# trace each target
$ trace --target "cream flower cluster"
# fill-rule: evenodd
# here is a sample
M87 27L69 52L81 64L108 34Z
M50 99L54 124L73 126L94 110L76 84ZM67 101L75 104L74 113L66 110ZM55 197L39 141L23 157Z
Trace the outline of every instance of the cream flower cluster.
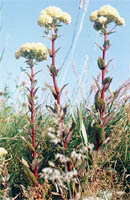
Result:
M4 156L8 153L3 147L0 147L0 158Z
M23 57L27 59L34 59L39 62L43 60L47 60L47 49L45 45L41 43L28 43L24 44L18 51L16 51L15 55L16 59L20 59L18 58Z
M92 22L99 23L103 25L104 24L109 24L110 22L114 22L118 25L125 26L125 22L123 18L121 18L117 10L111 6L110 5L106 5L102 7L99 10L95 11L90 15L90 19Z
M53 7L49 7L45 9L42 12L41 10L40 16L38 20L38 24L41 26L46 27L49 25L53 25L52 24L54 20L59 20L59 22L64 22L62 23L70 24L71 20L71 16L68 13L64 12L59 8L52 6Z

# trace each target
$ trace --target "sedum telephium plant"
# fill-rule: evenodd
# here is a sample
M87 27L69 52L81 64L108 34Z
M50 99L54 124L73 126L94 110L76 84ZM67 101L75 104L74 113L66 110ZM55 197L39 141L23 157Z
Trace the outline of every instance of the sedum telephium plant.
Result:
M49 66L48 67L50 74L53 80L53 86L51 86L47 84L46 85L51 91L56 101L55 107L53 108L49 106L46 107L52 112L54 117L57 118L62 134L63 135L55 135L55 142L57 139L57 142L62 140L62 144L64 141L64 146L65 150L70 139L71 139L72 133L71 126L68 133L67 130L66 132L63 122L67 110L67 106L66 106L63 108L62 108L60 100L63 89L65 88L67 84L60 88L58 87L56 77L57 79L58 74L60 69L57 69L55 63L55 58L56 54L60 48L56 49L55 48L55 42L58 37L58 30L61 25L61 23L70 24L71 20L71 16L67 13L62 11L60 8L54 7L49 7L41 11L38 21L38 23L40 26L45 28L45 30L44 32L47 38L51 40L52 46L51 50L49 47L48 50L49 54L52 60L52 64ZM51 137L52 133L50 136Z
M47 87L51 90L52 94L53 95L56 102L55 103L54 108L50 106L47 106L47 108L52 115L53 117L53 123L54 121L53 127L48 128L48 136L50 140L56 147L56 149L59 149L58 154L56 158L56 160L63 158L64 162L62 163L61 167L63 171L62 172L58 170L54 163L53 164L53 170L50 163L50 167L46 168L43 169L41 175L45 179L52 181L57 189L57 192L59 192L62 194L65 189L66 189L64 185L65 182L69 184L70 186L70 182L68 178L68 181L66 176L69 171L71 171L72 177L71 176L72 180L74 175L75 176L77 172L76 172L74 168L72 170L72 166L69 157L68 159L65 155L67 152L68 144L72 137L73 130L74 126L74 122L70 122L67 124L65 124L64 121L67 110L67 105L64 107L61 106L61 97L63 89L68 85L66 84L64 85L60 88L58 87L57 82L57 77L60 69L57 69L55 62L56 53L57 53L60 48L56 49L55 48L55 44L56 40L59 36L58 35L58 31L61 26L62 23L69 24L70 24L71 20L71 16L67 13L62 11L60 8L54 7L49 7L41 11L38 21L38 24L45 29L44 33L46 38L47 37L50 41L51 39L51 48L52 49L48 48L48 52L51 58L52 62L50 66L48 66L49 71L53 81L53 86L46 84ZM70 196L72 198L70 189L69 188Z
M32 154L32 162L30 166L24 158L22 158L22 162L24 166L25 172L30 179L31 179L33 184L37 184L38 182L38 152L37 154L38 143L36 140L36 132L37 134L36 127L36 117L39 105L38 107L35 102L36 97L36 93L38 89L36 86L37 80L35 79L35 75L40 71L36 72L34 72L34 65L35 65L39 62L44 61L42 60L47 60L47 49L45 45L41 43L25 43L18 51L17 50L15 55L17 60L18 59L23 56L26 60L27 66L30 70L30 75L27 71L26 73L28 76L30 80L30 88L28 88L26 89L30 92L29 93L27 96L29 105L28 107L31 115L29 116L30 128L28 135L31 139L32 144L28 141L22 136L23 141L27 144L28 147Z
M97 110L100 114L100 122L98 123L96 122L93 126L93 137L95 147L96 145L96 150L98 151L103 141L104 137L104 113L106 109L105 97L105 93L108 89L111 83L112 79L111 77L105 77L105 73L108 69L109 64L112 60L112 59L107 62L106 61L106 54L110 47L111 46L110 41L108 38L109 35L115 32L116 25L117 26L125 26L125 22L123 18L120 17L118 11L114 8L109 5L105 5L98 10L93 12L90 16L90 19L93 23L94 21L94 28L95 30L100 32L104 39L104 40L103 46L97 45L102 52L102 57L99 57L97 61L99 69L101 70L102 74L102 87L100 88L98 84L98 90L95 96L95 104L96 112ZM110 23L112 26L113 24L113 28L109 28Z

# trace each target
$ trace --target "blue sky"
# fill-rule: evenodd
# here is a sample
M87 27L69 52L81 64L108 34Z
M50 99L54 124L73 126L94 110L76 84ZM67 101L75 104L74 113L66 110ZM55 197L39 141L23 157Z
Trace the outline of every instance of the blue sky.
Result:
M0 77L0 91L7 82L11 91L15 89L16 82L20 82L28 78L21 72L20 67L25 67L24 59L15 60L15 51L19 49L24 43L31 42L43 42L46 46L50 47L50 42L43 38L43 28L39 27L37 23L40 11L49 6L56 6L67 12L73 17L70 25L64 25L60 28L59 33L61 36L56 43L56 47L62 47L58 53L56 59L56 63L57 67L61 67L67 52L72 42L73 34L77 16L79 12L79 16L76 32L77 36L83 14L84 7L79 11L79 0L6 0L0 1L3 4L0 19L1 17L2 28L0 34L0 54L5 47L5 51L3 59L0 65L1 70ZM77 95L81 95L78 91L75 86L78 83L74 74L74 70L72 66L74 66L80 79L86 62L87 66L87 70L83 82L83 86L85 90L85 95L87 95L87 90L89 90L90 86L93 81L92 77L97 75L99 71L97 64L97 58L101 55L101 51L95 46L95 42L102 44L102 38L93 28L93 23L89 21L89 16L94 10L98 10L102 6L108 4L116 8L120 14L120 16L125 19L126 27L116 27L116 33L112 34L109 38L112 44L111 48L107 54L107 60L113 57L113 61L110 65L108 74L114 78L111 86L112 90L117 89L123 82L129 78L130 74L130 65L129 61L130 55L130 0L89 0L87 11L83 23L82 29L77 41L75 48L70 53L63 67L58 80L59 84L69 83L68 89L70 97L73 93L77 93ZM51 83L51 82L46 65L50 62L50 58L47 62L43 62L36 66L38 70L42 69L43 70L38 77L39 83L43 88L45 82ZM83 0L83 6L86 1L87 0Z

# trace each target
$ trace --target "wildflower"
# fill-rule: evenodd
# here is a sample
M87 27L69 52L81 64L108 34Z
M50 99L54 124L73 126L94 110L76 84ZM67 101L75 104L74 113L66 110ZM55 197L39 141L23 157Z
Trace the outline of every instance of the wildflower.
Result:
M97 11L95 11L90 15L90 19L93 23L94 21L94 27L98 32L102 27L102 25L112 23L110 22L114 22L116 25L120 25L125 26L125 22L123 18L121 18L117 10L111 6L110 5L106 5L102 7Z
M70 24L71 20L71 17L68 13L64 12L63 12L61 17L59 18L61 22L63 22L67 24Z
M18 58L23 57L27 59L34 59L39 62L43 60L47 60L47 49L45 45L41 43L28 43L24 44L18 51L16 51L15 55L16 59L20 59Z
M41 12L39 17L38 22L39 25L49 29L51 29L51 25L54 25L55 23L57 24L61 22L68 24L70 24L71 20L71 16L67 13L62 11L60 8L53 6L51 8L51 6L47 8L42 11Z
M62 177L59 170L58 169L50 168L52 167L48 167L46 168L45 168L42 170L41 177L44 177L44 179L51 180L51 181L60 180L62 179Z
M67 181L71 181L72 179L72 177L73 179L75 175L76 177L78 173L77 170L74 169L73 171L68 171L68 172L64 174L64 179Z
M55 157L55 158L60 160L61 163L65 163L69 161L69 158L63 155L64 154L57 153Z
M47 14L45 13L41 13L39 19L38 20L38 24L41 26L46 26L50 24L52 24L53 20L53 18Z
M8 152L2 147L0 147L0 157L4 157Z
M107 22L107 18L102 16L98 18L97 21L102 24L105 24Z
M74 160L78 159L76 160L82 160L80 159L84 156L80 153L76 153L75 151L72 151L71 156L72 159Z
M97 15L98 11L94 11L90 16L90 20L93 22L97 20Z
M55 135L52 133L48 133L48 135L50 138L52 143L56 144L60 142L61 141L60 138L59 138Z

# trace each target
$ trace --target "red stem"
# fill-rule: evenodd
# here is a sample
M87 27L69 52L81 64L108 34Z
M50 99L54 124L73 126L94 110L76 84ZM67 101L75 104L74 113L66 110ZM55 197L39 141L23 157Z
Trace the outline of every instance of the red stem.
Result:
M31 109L31 119L32 135L32 144L35 150L33 154L33 157L35 160L37 152L36 148L35 139L36 132L35 127L35 113L34 98L34 66L31 66L31 80L30 78L31 84L31 89L30 93L31 99L30 103ZM34 171L34 175L37 181L38 181L38 174L37 170L38 166L36 164Z
M55 66L55 33L53 28L52 31L52 65ZM61 105L60 104L60 99L59 90L57 85L56 76L54 72L52 76L53 78L53 82L56 94L57 94L57 104Z
M105 87L103 87L103 82L105 78L105 69L103 69L102 72L102 86L101 97L104 101L105 90ZM106 56L106 51L107 51L105 46L104 45L103 53L103 57L102 57L104 61L105 64ZM104 35L104 44L107 40L107 32L105 32ZM104 112L100 112L100 116L101 122L103 119ZM105 31L107 28L107 26L105 26Z

